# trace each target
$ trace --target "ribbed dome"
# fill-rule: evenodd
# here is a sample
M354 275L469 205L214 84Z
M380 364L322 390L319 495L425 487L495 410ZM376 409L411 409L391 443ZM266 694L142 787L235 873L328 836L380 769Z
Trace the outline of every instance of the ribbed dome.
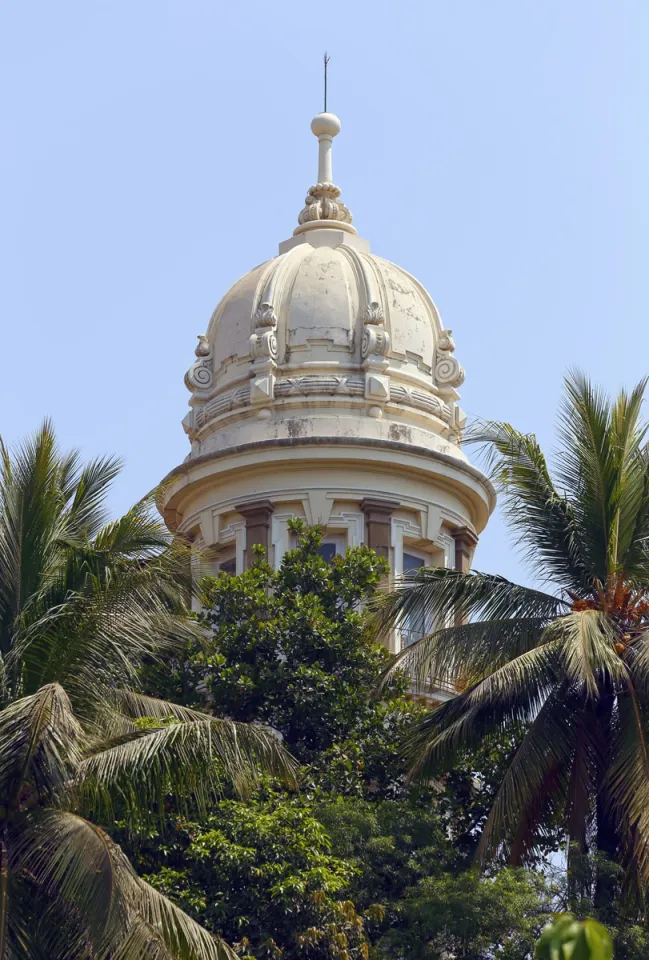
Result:
M270 304L277 321L276 333L279 363L308 364L316 361L358 366L362 361L363 336L366 326L381 325L391 340L387 356L398 369L407 369L426 388L432 388L435 346L441 335L441 326L435 305L423 287L403 270L388 261L352 248L348 242L335 246L313 246L307 241L256 268L237 282L219 303L210 321L207 336L213 355L214 385L221 388L240 375L242 367L251 360L251 339L265 304ZM449 385L443 370L440 388ZM332 240L332 230L327 230L326 239Z
M399 422L407 407L429 417L429 429L454 441L461 426L455 407L456 390L463 380L463 371L454 356L450 331L443 330L435 304L425 289L403 269L370 253L365 240L328 226L302 234L287 242L279 256L252 270L232 287L214 311L206 336L199 338L198 360L187 373L186 384L193 394L192 413L184 422L192 440L205 437L208 424L227 413L241 415L244 407L255 417L258 403L269 404L290 396L323 397L353 395L369 401L354 415L391 416Z
M214 311L206 335L199 336L197 359L186 375L193 410L183 422L192 442L192 457L246 441L251 432L242 421L247 417L268 420L267 434L278 439L302 434L299 417L309 418L309 437L330 436L332 415L344 421L339 428L359 437L405 440L439 450L463 458L457 446L463 423L456 390L465 374L453 355L454 345L450 330L443 330L435 304L423 286L399 267L370 253L368 242L356 235L350 211L340 199L340 189L331 182L331 141L341 126L331 114L322 114L312 124L320 143L319 180L310 188L293 237L280 245L279 256L253 269L230 289ZM368 425L365 431L359 427L359 419ZM379 429L376 420L386 420Z

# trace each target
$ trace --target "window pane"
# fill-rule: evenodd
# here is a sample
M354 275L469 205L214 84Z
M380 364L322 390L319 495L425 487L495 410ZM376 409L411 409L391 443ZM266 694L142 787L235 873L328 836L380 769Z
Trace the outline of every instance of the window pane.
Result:
M332 561L336 555L336 544L332 543L322 543L318 549L318 554L328 563L332 562Z
M230 558L219 563L219 572L223 572L230 575L236 575L236 557Z
M407 646L419 639L425 634L425 617L423 612L411 611L405 619L401 633L402 635L402 647ZM404 574L414 571L426 565L425 559L403 552L403 570Z
M425 565L426 561L421 558L414 556L404 552L403 555L403 569L404 573L413 570L423 567Z

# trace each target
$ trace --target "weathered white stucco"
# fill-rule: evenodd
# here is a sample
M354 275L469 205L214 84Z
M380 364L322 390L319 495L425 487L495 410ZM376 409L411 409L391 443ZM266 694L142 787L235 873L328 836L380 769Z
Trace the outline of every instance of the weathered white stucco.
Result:
M294 236L280 245L279 254L241 278L222 298L196 348L196 359L186 376L191 408L183 423L192 447L186 460L166 477L160 504L169 527L192 536L218 558L236 554L238 570L246 562L245 521L236 507L264 499L273 506L270 559L277 564L289 543L287 519L295 514L326 525L328 534L350 544L364 542L366 517L360 504L367 497L392 502L390 556L393 569L400 571L404 549L417 550L438 562L453 563L453 531L481 532L495 503L492 486L468 461L460 445L464 421L457 390L464 378L450 330L445 330L429 293L403 269L371 253L367 242L356 234L351 214L331 180L331 143L341 124L329 113L315 119L312 127L320 142L319 182L310 188Z

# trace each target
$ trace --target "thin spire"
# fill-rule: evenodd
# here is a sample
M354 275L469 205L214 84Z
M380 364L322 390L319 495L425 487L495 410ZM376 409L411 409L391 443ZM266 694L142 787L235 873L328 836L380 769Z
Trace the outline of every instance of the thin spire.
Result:
M305 206L298 217L298 226L294 232L299 233L318 227L335 227L351 233L356 233L352 223L352 214L340 199L340 188L333 182L332 161L332 141L341 130L341 123L337 116L326 111L314 117L310 128L319 141L318 174L318 182L309 189L305 202Z
M323 60L324 64L324 112L327 113L327 72L328 64L331 58L328 56L326 51L325 51Z

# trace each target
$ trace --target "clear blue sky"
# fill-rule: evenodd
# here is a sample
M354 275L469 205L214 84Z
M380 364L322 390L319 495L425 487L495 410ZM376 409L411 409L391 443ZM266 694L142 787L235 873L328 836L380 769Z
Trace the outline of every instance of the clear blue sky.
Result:
M119 512L159 480L188 450L180 422L187 409L183 375L217 300L240 275L275 253L278 242L290 235L316 167L316 145L308 124L321 105L321 55L331 53L330 107L342 118L343 130L335 145L334 172L360 232L377 252L413 272L429 288L457 342L457 355L468 371L462 404L470 415L507 419L550 445L564 370L576 364L612 390L649 372L649 189L648 185L649 3L645 0L442 0L220 3L215 0L0 0L0 327L0 432L11 443L35 428L44 415L53 417L63 445L79 445L86 455L117 451L127 460L111 504ZM524 578L499 519L494 517L478 551L477 566Z

